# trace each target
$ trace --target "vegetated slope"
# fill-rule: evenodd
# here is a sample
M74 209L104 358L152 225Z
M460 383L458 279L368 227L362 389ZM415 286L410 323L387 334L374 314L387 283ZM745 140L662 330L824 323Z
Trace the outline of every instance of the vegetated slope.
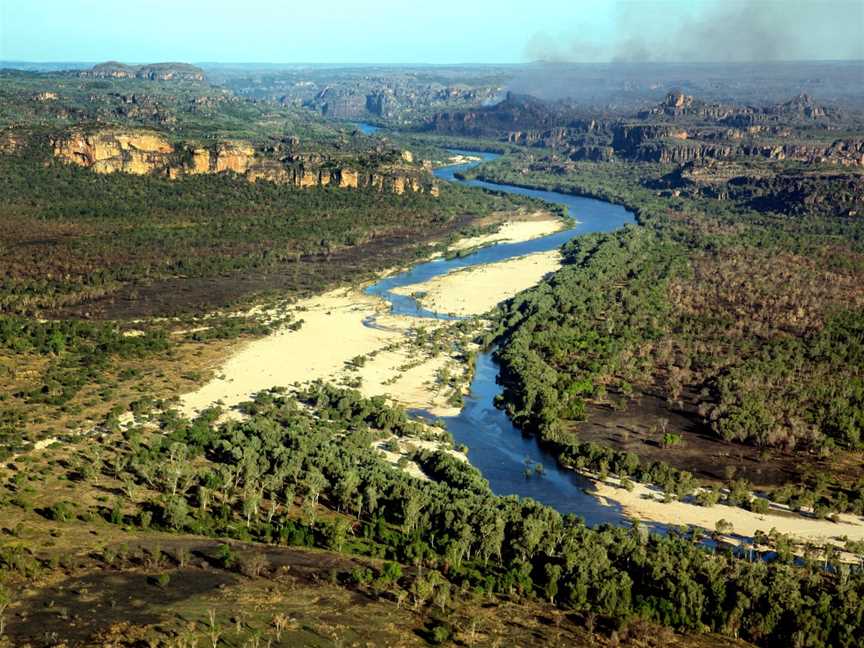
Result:
M103 561L125 571L139 564L168 595L189 575L189 562L208 561L217 571L210 587L236 579L231 570L235 564L253 581L264 575L279 580L279 566L299 559L272 546L324 547L343 554L389 560L389 564L319 555L334 570L330 580L360 592L410 604L421 613L411 619L437 641L471 633L471 601L483 598L492 606L515 606L514 620L546 601L538 615L554 617L566 611L587 628L633 638L633 645L651 645L647 635L665 636L649 624L668 626L687 633L717 632L767 645L789 644L805 639L812 646L853 646L862 639L862 571L827 570L812 564L797 567L785 550L771 563L704 551L688 535L649 535L642 529L587 529L582 522L531 501L496 497L475 469L443 452L420 451L413 457L435 481L418 481L384 462L369 445L388 436L424 436L426 428L378 399L362 399L357 393L318 384L292 395L265 392L244 408L249 419L216 425L217 411L209 411L193 422L180 419L170 412L153 410L150 419L163 433L154 435L139 427L114 433L109 419L101 444L62 450L39 469L40 491L31 490L31 479L21 470L5 483L4 519L16 525L17 535L6 539L0 558L8 587L15 593L29 575L54 569L43 529L54 528L56 537L73 539L89 527L100 537L111 537L111 524L174 546L176 558L166 559L159 547L123 553L119 561L103 552ZM167 538L166 533L222 538L225 546L200 546L192 557ZM568 622L541 632L537 640L565 639L577 645L588 638ZM263 629L268 619L250 612L237 634ZM187 631L194 637L207 633L202 604ZM8 628L13 637L28 633L27 623L15 617ZM478 616L472 630L487 633L497 624ZM66 478L75 480L75 501L63 487ZM151 617L150 624L170 613L165 609ZM139 613L128 615L135 625L142 623ZM183 609L182 597L171 608ZM256 550L242 543L260 542ZM115 609L110 618L124 619Z
M0 156L0 181L4 198L0 211L3 226L0 241L6 258L0 300L6 313L27 312L71 306L112 295L128 295L127 287L173 278L196 279L282 272L281 287L297 293L314 291L343 279L398 263L418 253L421 242L465 225L470 218L520 201L449 186L439 198L410 194L400 196L369 190L300 190L267 182L249 183L231 175L193 176L178 180L122 174L102 175L57 164L46 164L35 155ZM230 290L225 285L211 296L211 306L256 289L254 284Z

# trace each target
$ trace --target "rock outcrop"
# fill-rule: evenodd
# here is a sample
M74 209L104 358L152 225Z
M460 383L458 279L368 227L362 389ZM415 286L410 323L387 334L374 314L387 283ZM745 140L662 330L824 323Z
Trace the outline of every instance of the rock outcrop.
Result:
M305 78L288 86L279 86L279 92L271 97L284 105L302 106L336 119L361 120L374 117L397 121L412 121L427 110L442 110L451 107L465 108L494 100L500 94L500 88L496 86L478 87L456 83L446 84L431 80L427 83L421 83L415 74L404 75L388 71L384 73L370 72L359 77L335 80L335 83L316 83Z
M111 61L93 66L90 70L81 71L78 76L88 78L141 79L155 81L203 81L205 77L204 71L195 66L184 63L160 63L138 66L131 66L114 61Z
M215 153L215 160L214 171L218 173L229 171L242 175L248 172L254 161L255 155L255 150L253 146L247 142L235 140L231 140L218 144Z
M489 137L521 131L545 132L571 120L554 106L533 97L508 93L505 99L496 105L477 108L469 110L441 112L433 116L426 124L425 130L439 133Z
M139 130L105 130L90 133L77 129L52 140L54 158L90 169L98 173L122 172L140 175L155 174L175 179L188 175L230 173L242 176L251 182L266 181L304 188L334 186L346 189L370 188L400 194L408 191L438 195L438 189L428 168L413 163L413 156L407 151L393 151L389 159L382 159L376 164L361 160L333 160L320 153L264 154L247 141L229 140L208 146L192 143L174 144L158 133ZM11 135L5 136L2 142L11 141Z
M544 102L535 98L510 94L500 104L471 110L435 114L426 124L426 129L447 134L491 137L517 145L550 149L572 161L608 161L616 159L671 164L683 164L696 161L748 158L826 163L842 166L863 166L864 139L832 139L826 135L836 128L842 113L816 103L805 94L783 103L761 107L707 103L677 90L671 92L656 106L626 119L586 119L576 116L565 104Z
M17 152L23 144L22 140L19 136L15 135L13 131L7 131L0 134L0 153L9 154Z
M742 164L735 162L710 160L687 163L662 178L657 187L676 195L734 201L743 203L756 210L788 214L793 213L818 213L829 216L854 217L860 213L864 202L864 176L857 172L840 169L832 172L816 171L784 171L779 173L762 165Z
M156 134L144 132L126 131L110 133L97 133L90 135L77 131L54 141L53 154L59 159L92 169L98 173L123 172L140 175L148 174L158 170L167 170L169 156L174 152L174 148L168 140Z

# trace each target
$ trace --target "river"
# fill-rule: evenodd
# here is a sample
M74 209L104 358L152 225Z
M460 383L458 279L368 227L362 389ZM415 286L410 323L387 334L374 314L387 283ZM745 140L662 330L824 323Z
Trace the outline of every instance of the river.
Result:
M478 354L474 377L459 416L444 418L445 425L457 443L468 446L470 462L486 477L494 494L530 497L561 512L578 514L591 526L605 523L624 524L628 521L616 505L606 506L584 491L591 483L573 471L560 468L554 456L542 449L535 439L527 437L514 427L504 412L494 407L494 399L502 390L497 383L498 369L490 351ZM544 237L522 242L492 245L460 258L435 260L417 265L399 274L383 279L367 289L367 293L387 299L394 313L427 318L450 319L448 315L421 308L412 297L392 294L394 288L423 282L456 269L501 261L533 253L554 250L578 234L611 231L635 221L634 215L623 207L594 199L475 180L459 180L455 174L499 157L490 153L455 150L452 153L478 157L482 160L437 169L435 175L440 179L503 192L524 195L567 207L569 216L574 219L569 228ZM542 472L536 473L537 464L542 465ZM526 468L533 472L526 477Z

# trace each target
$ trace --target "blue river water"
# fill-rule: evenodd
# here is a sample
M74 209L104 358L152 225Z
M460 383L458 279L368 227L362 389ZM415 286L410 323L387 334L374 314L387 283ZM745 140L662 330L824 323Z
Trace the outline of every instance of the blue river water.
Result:
M373 135L382 129L378 127L364 122L352 122L351 125L356 127L359 130L365 135Z
M617 506L605 506L584 491L591 483L573 471L561 468L554 457L512 425L505 413L494 406L495 397L502 391L497 382L498 370L490 351L478 354L474 377L462 411L456 416L443 419L457 444L468 445L470 462L485 476L495 494L529 497L554 508L563 514L574 513L584 518L587 524L626 524L627 520ZM366 293L381 297L389 302L394 313L426 318L453 319L448 315L421 308L413 297L396 295L391 292L394 288L422 282L459 268L501 261L527 254L553 250L579 234L612 231L634 221L634 215L623 207L594 199L474 180L464 181L455 177L457 173L498 157L494 154L454 150L455 153L479 157L483 160L440 168L435 173L439 179L467 184L495 191L525 195L567 207L569 216L574 219L567 229L544 237L522 242L493 245L459 258L441 259L419 264L401 273L384 279L366 289ZM542 472L535 471L538 465L542 466ZM526 477L526 468L533 473Z

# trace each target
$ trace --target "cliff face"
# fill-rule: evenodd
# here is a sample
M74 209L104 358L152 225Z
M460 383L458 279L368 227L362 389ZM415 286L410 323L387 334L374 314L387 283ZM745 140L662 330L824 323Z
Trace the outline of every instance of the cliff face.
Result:
M864 166L864 140L849 140L836 140L830 144L804 143L768 144L751 143L747 144L696 142L678 142L666 140L650 141L637 147L624 149L615 152L623 153L622 157L643 161L680 164L713 160L729 160L737 158L758 158L770 160L791 160L809 163L829 163L841 166Z
M686 128L672 123L631 123L587 121L547 130L523 130L507 132L503 137L508 143L534 147L551 148L575 161L583 160L600 161L618 159L675 164L711 160L727 160L740 157L774 160L793 160L810 163L826 162L842 166L864 166L864 139L839 139L832 142L794 141L792 131L787 127L758 125L745 128L733 128L722 126L691 126ZM778 144L777 139L793 140Z
M612 145L617 151L626 152L632 152L645 143L661 139L687 140L689 136L687 131L678 127L670 125L617 125L612 128Z
M333 185L345 189L369 188L400 194L409 191L439 195L434 178L426 168L413 164L413 156L394 154L394 160L363 169L353 168L346 163L336 162L320 154L295 154L278 157L261 154L248 141L230 140L207 147L195 144L175 145L159 134L146 131L119 130L93 132L73 131L52 141L54 158L90 169L98 173L126 172L139 175L156 174L174 179L187 175L230 172L244 177L251 182L262 180L304 188Z
M78 76L86 78L145 79L155 81L202 81L206 78L202 69L183 63L161 63L139 66L131 66L114 61L96 65L89 70L81 71Z
M112 173L118 171L140 175L148 174L157 169L167 168L167 158L174 150L173 146L162 137L149 133L127 131L129 132L101 133L86 135L81 132L73 132L67 137L54 141L53 154L59 159L93 169L96 173Z
M780 120L791 123L805 123L817 121L830 122L842 117L838 111L818 104L808 95L803 94L783 103L761 107L717 104L704 102L678 91L673 91L666 96L665 100L655 107L637 114L640 119L674 121L682 120L725 123L729 125L746 125L772 123Z
M532 132L544 132L571 121L571 117L562 113L554 106L532 97L508 93L506 99L496 105L467 110L437 113L425 126L425 130L445 134L461 134L477 136L500 136L504 133L510 134Z
M436 114L426 125L426 130L463 135L482 135L522 146L549 148L573 161L604 161L616 159L674 164L711 160L727 160L739 157L774 160L793 160L805 162L827 162L841 166L864 166L864 139L825 140L824 135L836 127L843 115L834 109L818 105L805 94L784 103L762 107L706 103L679 91L672 91L660 104L629 119L594 119L574 118L564 105L551 104L529 97L509 95L506 100L494 106L463 111Z
M663 178L659 187L673 190L677 195L739 201L757 210L781 213L819 213L830 216L853 217L859 215L864 204L864 176L856 172L839 169L830 173L822 172L793 171L776 173L769 168L754 167L733 162L709 160L705 162L692 162L685 164Z

